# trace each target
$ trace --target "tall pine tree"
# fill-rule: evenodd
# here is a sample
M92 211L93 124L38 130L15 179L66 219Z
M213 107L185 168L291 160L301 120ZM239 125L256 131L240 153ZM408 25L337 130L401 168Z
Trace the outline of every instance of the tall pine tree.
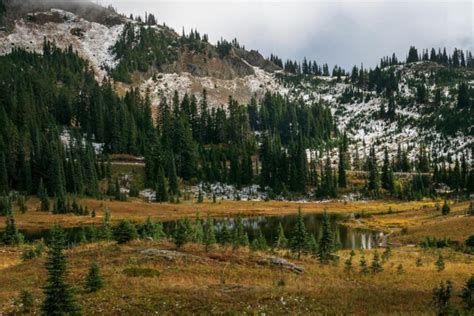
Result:
M65 241L64 232L61 227L56 225L52 230L50 236L48 258L45 264L48 275L46 285L42 288L45 296L41 307L42 311L45 315L81 315L81 309L76 301L73 290L70 285L66 282L67 270L67 264L66 255L64 254L65 246Z

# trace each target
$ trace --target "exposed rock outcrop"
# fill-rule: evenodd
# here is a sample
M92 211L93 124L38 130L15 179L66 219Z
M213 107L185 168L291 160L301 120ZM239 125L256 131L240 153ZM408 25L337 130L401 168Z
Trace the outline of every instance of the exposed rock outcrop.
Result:
M143 250L140 253L148 259L164 259L170 261L186 260L194 262L200 262L205 260L204 258L197 256L181 252L170 250L158 249L154 248L151 248Z
M266 265L278 267L289 270L295 273L300 274L304 273L305 269L302 267L290 262L283 258L274 256L267 256L269 257L264 257L257 259L257 263L262 265Z

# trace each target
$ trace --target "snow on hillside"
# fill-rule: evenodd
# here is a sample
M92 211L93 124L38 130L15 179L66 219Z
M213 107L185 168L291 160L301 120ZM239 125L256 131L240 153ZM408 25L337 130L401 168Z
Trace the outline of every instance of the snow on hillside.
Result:
M5 36L0 36L0 54L6 54L15 48L21 48L31 51L42 52L44 37L51 41L54 41L59 48L66 48L70 45L77 51L79 55L90 62L97 77L100 81L107 74L102 66L114 67L116 62L109 48L114 45L122 31L124 26L123 24L110 27L97 23L87 21L69 12L56 9L51 9L49 12L35 13L62 18L62 23L51 22L40 24L23 19L16 21L14 29L12 33Z
M203 89L206 89L208 93L208 102L210 106L219 106L227 104L229 95L238 101L243 104L248 103L253 95L261 99L267 90L273 93L278 92L285 95L289 93L289 89L284 87L275 77L275 75L268 73L257 67L253 67L256 74L230 80L221 79L210 77L197 77L185 72L180 74L174 73L163 73L156 76L156 80L150 78L141 84L140 89L144 94L148 90L152 98L152 104L156 106L160 102L162 97L166 97L168 101L171 100L175 91L177 91L181 99L185 93L191 94L195 94L198 100L201 96Z
M317 84L304 81L294 86L286 86L277 79L275 73L270 73L253 66L242 60L254 69L254 74L239 78L227 80L210 77L197 77L185 72L181 73L162 73L138 83L141 93L150 92L153 106L157 106L163 96L171 100L175 90L183 97L184 93L195 94L199 99L204 88L208 93L208 103L213 107L227 104L229 95L242 104L249 103L252 96L261 98L266 91L275 92L295 98L302 98L305 102L322 101L328 105L337 121L338 128L346 130L353 142L351 146L353 152L357 144L360 159L366 155L371 145L375 144L380 152L386 145L391 153L395 153L399 143L408 150L410 158L417 156L419 140L424 140L430 151L442 155L459 152L474 142L472 139L463 135L448 137L436 132L434 128L421 129L419 123L422 117L421 106L407 106L397 107L398 122L380 119L377 114L382 103L387 103L386 99L374 93L365 91L364 95L369 95L370 99L354 99L346 104L339 101L345 89L353 87L350 83L339 82L333 77L316 77ZM83 19L71 13L55 9L46 12L38 13L51 22L43 23L32 22L29 17L18 20L10 34L0 33L0 55L9 53L13 48L23 48L30 51L42 52L44 37L63 49L70 45L85 59L89 61L99 81L108 75L103 66L113 68L117 63L110 49L117 41L124 28L123 24L110 27ZM426 77L434 69L442 66L432 63L419 62L408 65L399 65L394 67L402 74L398 89L400 95L406 98L413 98L415 94L413 83L421 73ZM449 89L443 89L443 96L452 99ZM427 87L431 91L436 87L432 85Z
M50 11L35 13L52 21L45 23L39 23L30 21L31 16L16 21L13 31L7 35L0 34L0 55L7 54L15 48L21 48L31 51L42 52L44 38L54 42L61 48L66 48L71 44L81 57L89 61L96 75L96 79L100 81L108 75L103 67L113 68L118 63L109 49L115 44L123 30L124 24L117 25L110 27L81 18L72 13L57 9L51 9ZM176 89L182 98L185 92L192 93L199 97L205 88L208 92L209 104L213 106L226 105L230 94L241 103L249 103L251 96L262 97L266 91L277 92L285 94L289 91L275 79L275 74L268 73L257 67L253 67L255 74L241 78L226 80L209 77L195 77L188 73L162 73L158 75L155 81L150 78L140 83L140 89L144 94L148 89L151 93L153 105L157 105L163 95L170 99ZM156 27L159 32L159 26Z
M321 100L329 107L337 122L339 130L346 130L352 142L349 149L354 156L356 148L361 159L367 156L372 145L376 145L377 155L382 160L384 147L386 146L391 156L397 152L398 144L408 151L409 158L414 159L419 153L420 140L427 144L427 150L439 156L454 155L468 148L469 144L473 144L473 138L460 134L453 137L448 137L436 131L434 127L425 129L421 128L419 123L422 117L421 106L412 106L398 107L396 112L398 117L398 121L393 121L381 119L377 116L383 102L387 108L387 100L374 93L364 92L371 95L370 100L358 100L343 104L340 99L345 89L352 88L351 83L337 82L335 77L319 77L318 83L314 85L304 82L296 86L291 87L290 95L294 98L301 98L307 102L317 101ZM414 98L415 93L414 87L408 84L408 80L414 80L413 71L400 64L399 69L402 73L402 78L399 85L399 92L402 96ZM337 150L331 153L331 157L337 157Z

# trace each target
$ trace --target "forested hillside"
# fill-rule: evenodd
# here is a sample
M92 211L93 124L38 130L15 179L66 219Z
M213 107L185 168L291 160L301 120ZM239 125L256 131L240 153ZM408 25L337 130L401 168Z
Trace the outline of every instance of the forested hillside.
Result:
M380 60L379 65L371 69L356 66L349 72L335 65L331 73L327 65L304 59L301 63L272 55L267 60L256 51L249 51L235 39L230 42L222 39L213 45L195 29L180 35L148 13L144 18L119 16L111 8L96 14L91 21L61 10L52 10L19 16L7 15L10 24L1 39L4 56L0 57L1 152L0 167L2 191L16 190L30 194L38 193L41 181L49 195L64 201L66 193L95 196L110 195L121 200L146 188L153 190L155 201L178 200L184 187L199 185L199 191L206 189L203 183L225 183L234 186L233 198L239 198L239 189L252 186L265 193L265 197L294 198L332 198L353 193L370 197L389 196L408 199L436 195L440 186L457 194L468 194L474 187L472 160L474 64L471 53L456 49L452 54L439 50L418 52L414 47L410 48L407 60L402 62L394 55ZM123 186L110 172L110 156L114 154L125 154L145 159L145 178L140 187ZM364 183L348 184L347 173L363 175ZM68 36L61 36L63 27L69 30ZM38 30L44 33L39 43Z
M78 57L71 49L63 51L46 41L42 55L15 49L10 55L0 57L0 84L1 158L2 190L14 189L35 194L42 179L50 195L63 196L66 191L97 196L99 194L97 181L104 176L103 165L96 162L105 157L97 153L124 152L138 155L143 154L147 138L153 129L149 105L132 90L122 98L118 97L108 83L98 84L87 66L87 62ZM67 132L73 138L67 145L61 142L60 135Z
M107 82L99 85L87 67L87 63L71 50L63 51L46 41L42 55L19 50L2 57L0 72L2 84L2 190L14 189L34 193L42 178L50 195L63 196L66 191L77 194L99 195L97 181L105 176L103 161L109 153L122 153L145 156L147 163L147 183L153 188L163 173L177 186L176 176L188 180L221 181L240 185L254 183L260 166L252 162L252 157L259 152L255 134L265 135L261 155L262 172L267 174L262 180L263 185L271 184L277 172L268 172L278 152L279 181L298 191L304 192L305 184L297 186L298 179L306 174L306 148L320 146L337 134L330 111L316 104L310 106L290 102L281 96L268 94L259 106L255 100L250 106L239 105L231 97L226 108L208 108L205 95L199 103L194 96L186 96L180 101L177 95L169 104L164 98L160 105L157 121L153 121L148 97L142 98L133 89L123 97L118 97ZM73 135L72 140L65 144L60 143L61 132ZM178 187L170 188L172 193L178 194ZM289 154L282 148L291 148Z

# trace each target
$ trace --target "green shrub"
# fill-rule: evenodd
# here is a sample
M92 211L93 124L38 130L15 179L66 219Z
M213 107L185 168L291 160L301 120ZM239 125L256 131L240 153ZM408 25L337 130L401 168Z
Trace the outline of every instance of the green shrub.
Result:
M85 287L88 292L95 292L102 288L103 286L103 280L100 273L99 267L95 261L90 267L88 275L86 276L85 283Z
M114 228L114 237L117 242L117 243L122 244L126 243L134 239L138 238L138 234L135 225L130 222L127 220L121 220L119 224Z
M474 311L474 275L472 275L468 280L462 290L460 296L465 306L466 311L471 312L469 311Z
M434 237L426 237L424 241L422 242L420 246L423 248L444 248L453 246L453 242L449 239L448 238L438 239Z
M30 247L24 250L22 254L22 260L25 261L33 259L37 257L41 257L45 250L45 246L43 242L39 242L41 243L37 243L34 247Z
M21 309L23 313L29 313L32 309L34 306L34 298L32 294L28 291L24 290L22 290L20 295Z
M443 216L444 215L448 215L450 212L450 208L446 200L445 200L444 204L441 210Z

